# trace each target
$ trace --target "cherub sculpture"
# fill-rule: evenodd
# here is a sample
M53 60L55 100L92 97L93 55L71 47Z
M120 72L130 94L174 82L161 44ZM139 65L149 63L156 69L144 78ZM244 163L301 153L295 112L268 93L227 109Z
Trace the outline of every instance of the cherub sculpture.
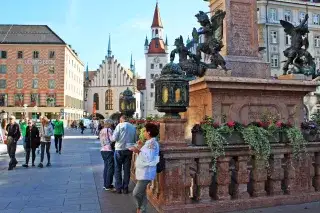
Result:
M280 23L284 28L285 33L291 36L291 46L284 51L284 55L287 59L283 67L283 74L285 75L289 73L299 73L307 75L314 75L316 70L314 59L311 55L307 50L309 46L308 38L306 36L307 33L309 33L307 22L309 17L306 13L305 17L298 26L294 26L290 23L281 19ZM294 67L290 70L288 69L291 64Z
M173 62L175 58L175 54L179 54L179 65L186 74L187 78L190 80L194 79L194 76L202 77L204 74L206 70L206 65L198 60L197 56L189 51L189 49L184 45L183 38L181 35L179 38L175 39L175 43L174 44L176 48L175 49L171 51L170 57L170 61Z
M221 10L217 10L213 16L209 19L208 15L202 11L195 15L199 22L201 26L200 30L198 32L194 27L192 35L193 37L193 42L198 44L196 53L197 61L201 61L201 52L202 52L210 56L211 64L208 64L209 68L216 68L219 66L226 70L226 63L222 56L219 53L224 45L222 41L223 35L223 21L227 12ZM204 43L199 43L199 36L203 34L205 36Z

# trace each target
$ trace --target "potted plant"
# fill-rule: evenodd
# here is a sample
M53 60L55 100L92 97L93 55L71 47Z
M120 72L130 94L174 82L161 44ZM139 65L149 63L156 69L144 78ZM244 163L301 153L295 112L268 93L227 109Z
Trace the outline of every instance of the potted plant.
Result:
M306 152L306 145L307 141L305 140L303 135L300 129L296 127L286 128L286 133L290 143L293 147L293 154L296 159L300 158L300 154L303 152Z
M288 137L287 130L293 127L291 123L289 122L285 123L285 122L278 121L277 123L276 121L276 125L279 129L280 142L283 143L289 143L289 139Z
M200 124L195 124L191 130L192 136L192 144L196 146L207 146L207 144L205 138L205 130L206 128L209 132L209 128L215 128L215 129L219 127L219 124L215 123L213 119L208 116L206 116L203 121L200 122Z
M316 122L312 121L301 122L301 129L303 136L306 141L313 142L317 140L318 127Z
M225 137L226 140L228 144L240 144L244 143L243 137L242 136L242 132L241 134L243 127L244 126L239 123L234 121L230 121L220 127L219 128L218 130L223 137Z

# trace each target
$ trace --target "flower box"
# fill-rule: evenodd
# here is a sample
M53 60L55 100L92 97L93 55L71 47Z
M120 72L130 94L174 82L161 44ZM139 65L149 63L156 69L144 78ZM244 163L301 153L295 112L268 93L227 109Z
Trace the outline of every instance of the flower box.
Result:
M234 131L230 134L220 134L227 140L228 144L244 144L244 141L241 133L242 132Z
M197 124L192 128L191 133L192 131L192 144L196 146L207 146L207 142L206 144L204 133L200 125L198 124Z
M270 143L279 143L280 141L280 133L278 132L274 132L276 133L272 133L272 135L268 137Z
M290 142L287 134L285 131L280 131L279 135L280 137L280 142L283 143L289 143Z
M306 141L311 142L317 141L317 132L314 130L302 130L302 132L303 136Z

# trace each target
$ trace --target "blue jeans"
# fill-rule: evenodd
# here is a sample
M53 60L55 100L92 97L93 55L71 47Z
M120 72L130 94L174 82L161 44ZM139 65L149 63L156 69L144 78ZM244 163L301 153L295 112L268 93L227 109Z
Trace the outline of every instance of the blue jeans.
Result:
M104 182L104 187L107 188L111 188L112 182L113 184L114 168L114 155L112 151L101 151L101 154L104 161L104 170L103 174Z
M116 187L117 191L119 191L123 189L127 190L130 180L131 158L132 160L132 151L128 150L116 150L114 154L115 164L115 171ZM122 178L122 168L124 173L123 177L123 181Z

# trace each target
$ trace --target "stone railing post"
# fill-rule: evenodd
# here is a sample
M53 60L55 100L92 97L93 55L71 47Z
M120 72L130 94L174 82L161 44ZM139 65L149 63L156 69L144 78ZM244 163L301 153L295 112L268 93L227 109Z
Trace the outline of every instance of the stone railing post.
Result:
M185 119L174 119L166 118L160 121L160 144L164 147L172 146L179 147L187 146L187 144L185 140L185 124L187 120Z
M196 182L199 190L198 199L202 202L206 202L211 200L210 193L211 192L209 192L212 179L212 175L210 172L210 165L212 161L210 158L200 158L198 162L198 167L197 178Z
M296 187L294 186L296 185L295 183L296 171L294 163L293 156L292 154L288 154L287 156L286 154L286 159L284 173L284 178L285 192L290 195L291 194L295 194Z
M249 198L249 194L247 189L247 185L249 181L249 177L248 162L249 156L240 156L237 158L236 165L236 174L235 178L236 183L235 190L235 198L240 199L244 199Z
M283 193L283 191L281 187L281 182L284 177L284 171L282 168L282 160L284 157L284 155L282 154L276 154L272 156L270 160L270 169L268 173L268 185L269 185L268 189L268 193L271 195L282 195Z
M265 186L265 182L267 179L267 174L265 162L262 160L258 160L257 161L256 156L253 161L253 165L252 178L253 182L252 187L253 187L253 191L252 195L255 197L259 197L264 196L266 195Z
M221 157L217 159L217 172L216 176L217 188L217 193L216 198L219 200L230 200L231 198L230 194L229 193L229 185L231 181L231 176L229 172L229 165L231 158L232 157Z
M315 153L315 189L316 191L320 191L320 152L316 152L318 153Z

